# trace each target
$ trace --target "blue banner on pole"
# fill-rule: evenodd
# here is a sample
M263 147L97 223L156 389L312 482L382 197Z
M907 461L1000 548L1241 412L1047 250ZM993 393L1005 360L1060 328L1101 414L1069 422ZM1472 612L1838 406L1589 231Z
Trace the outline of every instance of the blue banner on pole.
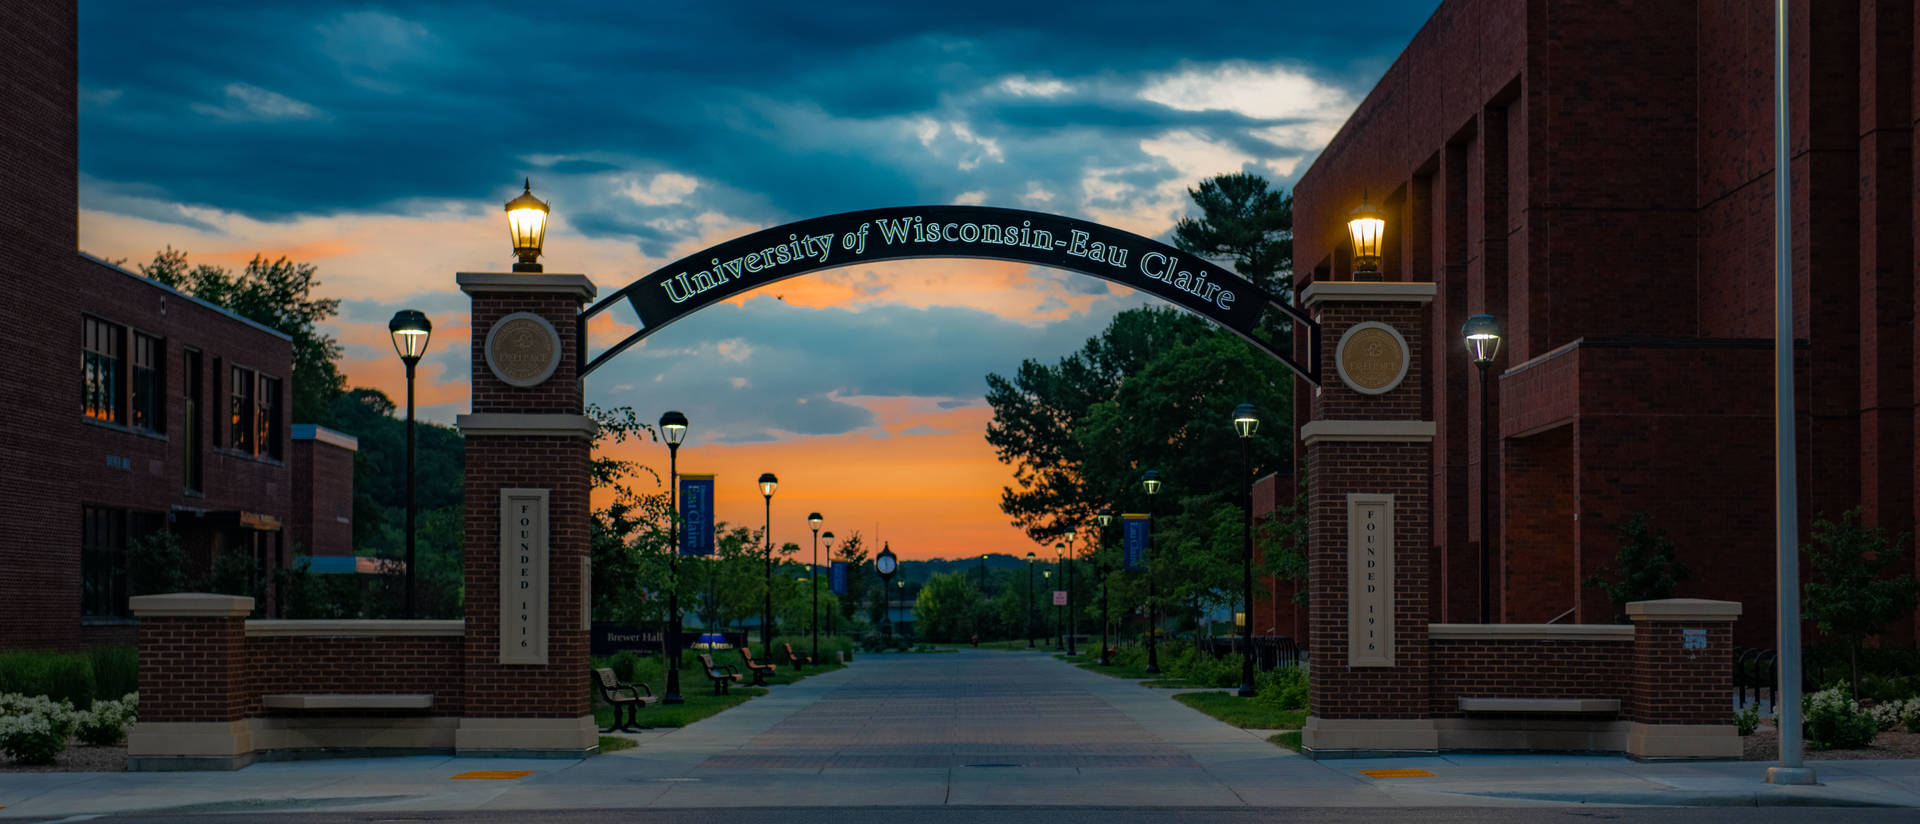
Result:
M1149 516L1142 514L1123 514L1123 526L1124 570L1142 570L1146 566L1151 522Z
M679 504L681 521L679 551L681 555L698 556L712 555L715 551L714 538L715 531L713 501L714 476L710 474L702 475L681 474L679 482Z
M843 596L847 594L847 580L848 564L844 561L832 561L831 566L830 580L832 594Z

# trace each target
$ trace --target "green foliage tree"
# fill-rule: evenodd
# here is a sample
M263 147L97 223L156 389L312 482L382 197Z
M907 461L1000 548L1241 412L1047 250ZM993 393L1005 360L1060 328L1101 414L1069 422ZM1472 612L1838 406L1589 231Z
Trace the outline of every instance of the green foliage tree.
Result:
M1886 530L1861 524L1862 510L1858 507L1843 514L1839 524L1820 518L1813 526L1813 540L1808 546L1808 555L1817 577L1805 584L1805 618L1814 621L1822 633L1845 641L1849 648L1853 695L1859 694L1858 649L1867 636L1883 630L1888 624L1915 607L1917 583L1903 559L1910 535L1903 534L1891 541Z
M1293 226L1293 201L1291 193L1273 190L1263 177L1242 172L1214 176L1187 190L1202 216L1178 220L1173 231L1173 244L1181 250L1231 264L1237 273L1282 300L1290 299L1292 287Z
M920 590L915 599L913 609L917 625L916 634L923 640L942 642L958 642L966 640L977 631L976 614L981 607L980 595L963 574L956 572L935 574Z
M315 264L294 262L284 257L271 261L256 254L238 274L211 264L189 265L187 253L169 246L138 267L143 275L293 337L292 412L294 421L322 421L334 398L345 389L345 380L335 364L341 351L337 341L319 330L319 324L338 314L339 299L315 297L314 290L320 283Z
M1690 578L1690 571L1678 558L1677 548L1664 531L1655 528L1647 512L1636 512L1616 528L1618 544L1610 579L1605 573L1588 576L1585 586L1601 588L1615 606L1617 622L1626 623L1625 606L1629 602L1670 598L1679 584Z

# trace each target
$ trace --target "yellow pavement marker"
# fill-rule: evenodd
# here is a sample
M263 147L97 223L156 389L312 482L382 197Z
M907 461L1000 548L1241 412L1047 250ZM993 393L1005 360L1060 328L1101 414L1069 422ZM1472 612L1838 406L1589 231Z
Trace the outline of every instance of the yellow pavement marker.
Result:
M470 779L485 780L506 780L517 779L534 773L530 770L481 770L462 773L451 777L454 780Z
M1387 769L1359 770L1361 774L1374 778L1436 777L1434 773L1423 769L1411 768L1402 768L1400 769Z

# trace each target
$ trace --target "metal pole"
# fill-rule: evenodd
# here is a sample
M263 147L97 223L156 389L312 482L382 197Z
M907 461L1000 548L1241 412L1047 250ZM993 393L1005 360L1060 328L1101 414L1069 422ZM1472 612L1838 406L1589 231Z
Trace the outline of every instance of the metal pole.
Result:
M668 514L671 525L669 611L668 628L666 641L671 662L667 667L665 694L662 699L663 704L680 704L684 701L679 688L679 669L682 663L681 652L682 620L677 598L678 590L677 560L680 550L680 529L677 504L677 444L670 443L670 510Z
M1258 693L1254 681L1254 653L1252 641L1253 618L1251 565L1253 554L1252 525L1253 524L1249 437L1241 437L1242 465L1242 479L1245 486L1245 499L1246 509L1244 529L1243 578L1244 607L1245 611L1242 630L1243 657L1241 671L1242 680L1238 690L1239 697L1253 697Z
M416 504L415 497L415 363L409 360L406 365L407 393L407 420L405 437L406 457L405 567L404 615L410 619L416 618L415 583Z
M773 564L770 525L770 509L771 495L765 495L765 532L763 536L766 550L766 581L762 628L763 642L763 662L771 662L773 658L771 650L772 628L772 619L771 598L773 574Z
M1109 622L1107 577L1101 567L1098 553L1104 541L1104 528L1098 534L1101 540L1096 543L1094 559L1095 574L1100 578L1101 590L1101 642L1099 664L1106 667L1112 663L1108 654L1109 644L1108 626Z
M1029 556L1029 578L1027 590L1026 619L1027 640L1029 649L1035 648L1034 633L1034 623L1032 613L1032 606L1034 583L1033 577L1034 569L1033 560Z
M1077 654L1075 634L1076 622L1073 599L1074 592L1073 579L1074 557L1074 548L1070 540L1066 557L1066 581L1067 603L1065 609L1067 619L1066 628L1066 651L1069 656Z
M1148 494L1148 545L1144 554L1147 560L1148 596L1148 620L1147 635L1148 663L1144 671L1150 674L1159 674L1161 670L1158 664L1156 635L1157 625L1155 578L1155 566L1152 557L1153 544L1152 539L1154 515L1153 494Z
M812 658L817 665L820 661L818 645L819 635L819 622L818 593L820 573L818 562L818 545L819 531L816 526L813 530L812 565L812 573L809 577L809 581L812 591Z
M1489 494L1492 469L1490 462L1490 444L1491 432L1489 412L1490 408L1488 379L1491 360L1482 360L1477 362L1480 374L1481 413L1480 510L1481 536L1479 557L1480 597L1480 621L1483 625L1492 623L1490 550L1492 529Z
M1780 765L1768 769L1768 782L1778 784L1814 784L1817 780L1813 768L1803 766L1802 683L1797 534L1796 448L1793 362L1792 253L1789 65L1787 0L1775 0L1775 86L1776 126L1775 207L1775 302L1776 522L1778 577L1778 668L1780 679L1777 704L1780 726Z

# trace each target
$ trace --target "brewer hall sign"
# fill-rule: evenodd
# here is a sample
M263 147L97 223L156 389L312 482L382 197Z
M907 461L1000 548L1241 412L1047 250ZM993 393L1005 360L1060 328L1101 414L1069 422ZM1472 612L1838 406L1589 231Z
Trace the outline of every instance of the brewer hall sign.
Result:
M974 206L920 206L869 210L815 218L755 232L685 257L634 282L582 313L581 351L585 351L585 319L625 300L641 320L641 330L590 360L583 375L649 334L698 309L761 286L817 270L878 261L919 258L983 258L1030 263L1104 278L1157 296L1229 328L1318 384L1318 351L1302 364L1252 335L1269 311L1280 311L1312 330L1318 326L1297 308L1277 302L1260 288L1207 260L1135 234L1073 218L1020 210ZM1311 333L1307 338L1317 350L1320 336Z

